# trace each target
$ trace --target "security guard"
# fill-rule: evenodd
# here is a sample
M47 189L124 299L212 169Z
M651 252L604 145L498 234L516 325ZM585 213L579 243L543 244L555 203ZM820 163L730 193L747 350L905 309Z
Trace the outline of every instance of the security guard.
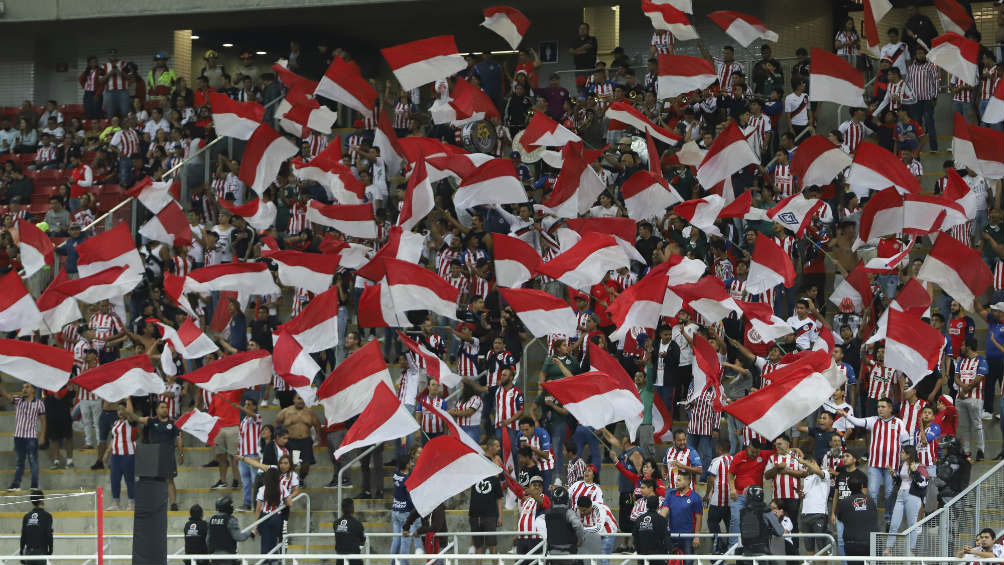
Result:
M339 554L360 554L362 546L365 542L365 534L363 525L354 515L354 500L346 497L341 503L342 515L332 524L335 536L335 552ZM363 560L348 560L348 565L362 565Z
M203 510L200 505L194 504L190 509L190 517L184 527L184 550L186 555L203 555L209 553L207 543L208 525L203 519ZM198 565L209 565L210 561L197 561Z
M255 537L252 532L242 532L237 518L233 516L234 508L231 496L224 496L217 500L215 505L217 512L210 518L208 528L208 549L210 554L237 554L237 542ZM236 564L238 561L231 561L230 564Z
M30 494L30 500L34 508L23 517L20 541L20 555L53 555L53 520L51 514L44 509L44 495L41 490L33 489ZM26 560L21 563L37 564L45 562Z
M658 511L660 506L659 497L652 494L646 500L647 511L635 520L632 533L636 552L640 554L654 555L667 553L667 520Z
M568 555L577 553L577 549L585 539L585 533L578 514L574 509L569 507L569 493L564 487L558 486L553 489L551 495L552 506L544 513L544 520L546 527L547 553L555 555Z

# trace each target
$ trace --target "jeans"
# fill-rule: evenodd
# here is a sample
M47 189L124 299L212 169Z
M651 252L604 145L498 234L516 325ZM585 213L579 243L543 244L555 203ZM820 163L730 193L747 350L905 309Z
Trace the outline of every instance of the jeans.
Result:
M729 532L733 534L738 534L740 525L740 512L745 506L746 499L744 494L739 494L735 500L730 501L731 519L730 521Z
M668 545L670 553L677 548L681 549L684 554L693 554L693 535L682 535L680 536L675 536L670 538L667 545ZM686 559L683 563L689 565L694 562ZM678 534L678 532L673 532L674 534Z
M992 357L988 355L986 359L988 364L989 371L984 380L984 398L983 411L990 413L994 413L994 399L997 387L997 383L1001 381L1004 376L1004 358L1000 357Z
M257 526L258 534L260 537L260 550L262 554L266 554L276 546L281 540L283 520L281 514L274 514L263 522Z
M83 102L85 117L89 119L93 119L100 118L101 114L101 109L103 96L92 91L85 91L83 97Z
M970 103L968 103L957 101L952 101L953 114L956 113L961 114L968 122L969 116L969 112L972 106Z
M882 494L882 498L885 510L885 519L888 524L892 511L892 504L888 501L892 493L893 482L893 478L888 469L870 466L868 468L868 493L876 504L879 505L879 491L880 485L883 489Z
M933 151L938 151L937 134L935 129L934 110L934 106L931 101L921 100L914 104L907 106L908 113L913 120L920 124L923 129L928 136L930 149Z
M561 469L565 468L567 463L563 453L563 448L567 431L567 424L563 418L560 418L559 421L552 421L547 430L551 438L552 447L554 449L556 468Z
M984 451L984 437L982 421L982 404L980 400L973 398L961 398L956 401L956 406L958 410L958 425L957 436L963 449L974 456L976 450Z
M889 533L899 532L901 529L901 524L905 528L909 527L916 523L919 512L922 506L922 498L910 494L905 490L900 490L896 499L893 511L892 519L889 526ZM918 532L913 530L908 537L909 549L912 550L915 546ZM891 548L895 543L895 536L889 536L887 543L887 547Z
M38 462L38 438L26 438L14 437L14 447L16 455L16 464L14 477L12 485L19 486L24 472L25 460L27 457L29 469L32 475L31 484L31 488L38 488L38 478L39 473Z
M112 498L117 501L120 499L121 489L121 480L124 476L127 492L127 496L130 501L134 500L134 479L135 455L113 455L110 456L110 471Z
M577 447L579 456L584 458L584 446L588 444L590 452L590 463L600 470L602 464L602 457L600 449L600 442L593 432L593 428L581 425L579 425L576 429L573 435L573 439Z
M101 440L99 433L99 428L98 424L102 411L102 405L101 400L83 400L78 403L80 410L82 423L84 427L85 437L85 445L96 447Z
M257 474L257 470L243 461L239 461L238 466L241 479L242 488L243 506L251 507L253 503L252 494L254 489L254 485Z
M108 90L104 91L103 96L106 111L106 115L110 117L117 114L120 118L124 118L130 112L130 97L127 89L121 89L119 90Z
M410 554L412 551L412 544L415 537L397 536L392 539L390 550L390 554ZM392 532L400 534L404 531L403 525L411 512L392 511L391 517L392 527ZM412 535L418 529L420 522L416 520L412 525L411 529ZM404 559L404 564L407 565L408 561Z
M468 426L461 426L462 430L476 442L480 442L481 436L481 429L480 425L472 425Z
M716 535L724 532L720 529L724 523L726 533L730 528L731 516L729 507L725 506L709 505L707 515L707 524L708 532ZM724 547L728 545L726 540L715 538L713 547L707 548L713 551L723 551Z
M119 161L118 169L120 186L124 187L128 187L132 185L134 174L134 166L131 159L127 157L121 157Z
M706 482L707 478L707 469L712 459L713 449L713 444L712 437L708 435L698 435L687 433L687 443L690 448L696 450L700 457L702 464L701 482Z
M839 555L846 555L844 537L844 523L838 519L836 522L836 534L839 551Z

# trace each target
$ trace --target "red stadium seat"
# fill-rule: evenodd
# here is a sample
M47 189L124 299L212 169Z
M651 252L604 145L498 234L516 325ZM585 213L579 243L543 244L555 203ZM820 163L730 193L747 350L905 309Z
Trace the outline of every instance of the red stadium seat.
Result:
M82 155L82 162L88 164L92 163L97 154L97 151L85 151Z
M60 180L69 177L69 173L65 171L59 170L38 170L35 175L36 181L49 180Z
M118 193L107 193L102 191L97 196L97 206L100 211L106 212L122 201L122 195Z
M84 108L82 104L66 104L61 110L64 115L64 120L68 120L74 118L81 118L85 115Z

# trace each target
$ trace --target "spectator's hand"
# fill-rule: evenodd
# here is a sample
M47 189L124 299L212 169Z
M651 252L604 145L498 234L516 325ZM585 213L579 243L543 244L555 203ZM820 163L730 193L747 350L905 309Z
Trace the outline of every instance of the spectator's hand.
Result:
M730 489L729 495L731 500L737 500L738 496L738 492L734 489Z
M497 528L502 528L503 524L503 520L500 514L497 518L497 522L496 524Z
M695 536L693 539L693 547L696 549L700 547L700 538Z

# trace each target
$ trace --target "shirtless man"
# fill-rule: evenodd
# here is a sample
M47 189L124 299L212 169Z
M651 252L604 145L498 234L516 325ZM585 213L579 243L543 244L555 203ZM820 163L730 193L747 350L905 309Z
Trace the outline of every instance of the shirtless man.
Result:
M300 475L301 488L309 472L310 465L315 462L313 451L314 441L311 435L311 428L315 429L318 442L322 436L322 426L319 419L306 405L304 400L297 394L294 398L293 405L281 410L274 421L276 427L282 426L288 430L289 436L287 447L290 451L299 450L300 454Z
M858 261L858 257L852 249L853 244L857 233L856 226L853 222L842 222L839 226L837 232L837 236L833 241L829 249L832 257L836 259L847 273L854 269Z

